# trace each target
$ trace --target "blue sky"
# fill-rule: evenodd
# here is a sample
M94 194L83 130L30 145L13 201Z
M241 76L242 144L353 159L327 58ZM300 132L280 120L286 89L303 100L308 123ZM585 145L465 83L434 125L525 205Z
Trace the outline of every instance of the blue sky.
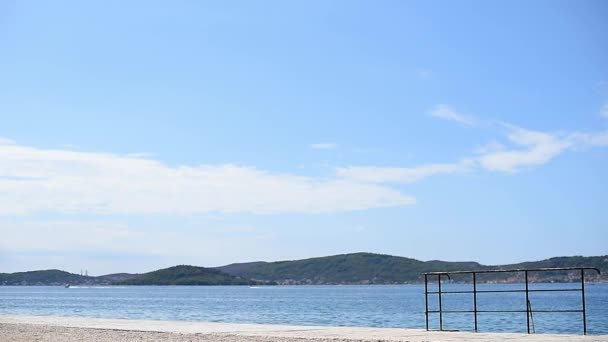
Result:
M122 271L140 272L177 264L212 266L239 261L291 259L361 251L385 253L422 259L473 260L488 264L510 263L562 255L606 255L608 232L608 43L608 5L602 1L453 1L347 1L255 2L149 1L27 2L0 2L0 234L0 271L55 268L99 274Z

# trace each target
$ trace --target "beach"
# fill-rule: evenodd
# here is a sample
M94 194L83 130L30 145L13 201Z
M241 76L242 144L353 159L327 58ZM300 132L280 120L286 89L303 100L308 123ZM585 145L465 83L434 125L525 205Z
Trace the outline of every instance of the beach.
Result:
M421 342L426 341L470 342L507 340L512 341L608 341L608 335L594 336L546 334L492 333L448 332L429 332L419 329L309 326L217 323L211 322L136 320L76 317L0 315L0 341L127 341L207 341L230 342L260 341L279 342L328 341L338 342L399 341Z

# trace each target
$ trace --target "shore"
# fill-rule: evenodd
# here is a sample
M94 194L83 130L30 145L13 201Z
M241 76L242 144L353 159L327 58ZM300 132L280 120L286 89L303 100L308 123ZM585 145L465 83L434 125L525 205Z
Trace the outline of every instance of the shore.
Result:
M323 341L342 342L395 341L426 342L437 341L458 342L503 341L556 341L608 341L608 336L593 336L540 334L534 335L507 333L432 332L416 329L308 326L301 326L196 322L139 320L44 316L18 316L0 315L0 341L98 341L103 342L128 341L168 341L172 342L195 341L243 342L248 341L290 342Z

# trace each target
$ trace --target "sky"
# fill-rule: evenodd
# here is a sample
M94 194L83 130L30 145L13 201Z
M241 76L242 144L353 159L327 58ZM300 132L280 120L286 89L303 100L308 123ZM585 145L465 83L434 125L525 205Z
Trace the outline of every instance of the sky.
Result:
M117 272L144 272L180 264L217 266L234 262L286 260L364 251L404 256L422 260L477 261L486 264L504 264L567 255L608 255L608 38L608 3L604 1L205 1L7 1L0 3L0 273L53 268L96 275Z

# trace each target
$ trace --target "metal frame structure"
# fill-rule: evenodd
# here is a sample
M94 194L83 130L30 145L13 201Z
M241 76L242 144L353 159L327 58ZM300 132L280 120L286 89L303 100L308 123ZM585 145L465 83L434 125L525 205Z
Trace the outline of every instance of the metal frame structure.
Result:
M566 267L564 268L548 268L526 269L490 270L468 271L440 272L432 272L424 273L425 287L425 310L426 330L429 331L429 314L439 314L439 330L443 331L443 313L474 313L474 331L478 332L478 313L525 313L527 317L527 333L530 334L530 322L533 312L543 313L548 312L582 313L583 330L583 334L587 335L585 292L585 270L592 270L600 274L600 269L589 267ZM576 291L581 292L582 309L556 310L532 310L529 298L529 292L571 292ZM580 271L580 288L537 289L529 289L529 283L528 274L531 272L548 272L551 271ZM477 298L478 294L489 293L521 293L525 291L525 310L478 310L477 305ZM525 289L521 290L477 290L477 274L483 274L485 273L524 273L525 285ZM473 310L442 310L442 294L473 294ZM444 276L450 279L450 275L457 275L459 274L471 274L473 289L470 291L442 291L442 277ZM429 294L438 294L438 310L429 310ZM438 291L428 291L429 277L435 277L436 275Z

